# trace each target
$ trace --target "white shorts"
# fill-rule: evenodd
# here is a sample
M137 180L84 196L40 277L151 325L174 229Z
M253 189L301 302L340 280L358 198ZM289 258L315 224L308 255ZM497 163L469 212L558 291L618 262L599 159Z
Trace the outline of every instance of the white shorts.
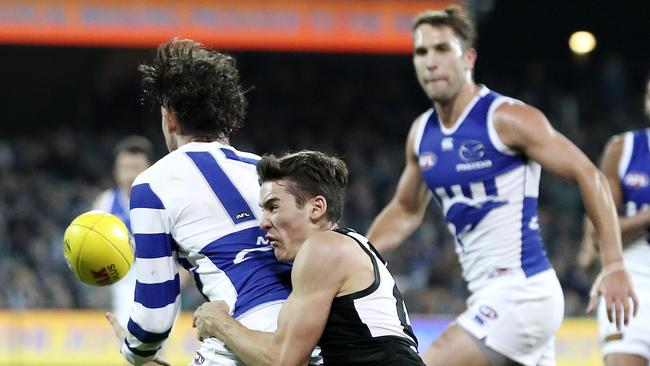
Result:
M470 296L467 302L468 309L457 318L458 324L475 337L485 342L486 346L507 357L524 365L555 365L554 335L562 323L564 312L564 300L562 290L554 270L550 269L528 278L521 271L509 271L490 279L488 284Z
M201 345L190 366L244 366L243 361L217 338L207 338ZM284 300L263 304L248 311L237 319L241 324L250 329L259 331L270 332L274 332L277 328L277 319ZM322 364L322 359L320 356L320 348L313 351L310 365L318 365Z
M631 354L638 355L650 360L650 292L648 287L642 285L643 280L637 279L636 281L633 275L632 279L639 302L639 310L637 316L630 319L628 326L623 326L621 331L617 331L615 323L610 323L607 317L605 303L602 297L599 306L597 316L599 328L599 340L603 356L616 353Z

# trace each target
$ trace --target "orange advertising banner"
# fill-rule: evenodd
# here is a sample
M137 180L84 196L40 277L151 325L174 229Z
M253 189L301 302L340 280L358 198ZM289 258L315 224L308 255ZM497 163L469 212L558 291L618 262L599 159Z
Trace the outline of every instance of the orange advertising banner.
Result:
M38 0L6 0L0 2L0 43L16 44L127 47L151 47L177 36L193 38L209 45L225 49L248 50L383 53L409 53L411 48L410 29L413 16L424 9L441 8L456 1L434 0L360 0L354 1L332 0L243 0L231 1L215 0L169 1L115 0L111 1L85 0L50 1Z

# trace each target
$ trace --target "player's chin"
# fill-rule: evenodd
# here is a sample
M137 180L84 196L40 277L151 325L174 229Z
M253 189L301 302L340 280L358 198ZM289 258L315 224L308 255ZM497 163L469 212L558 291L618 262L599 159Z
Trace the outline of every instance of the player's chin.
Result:
M294 258L290 257L289 253L285 250L281 248L276 247L274 250L274 253L277 260L281 262L289 263L293 262Z
M274 250L274 254L277 260L280 261L285 261L286 254L284 250L283 250L279 247L275 246L273 250Z

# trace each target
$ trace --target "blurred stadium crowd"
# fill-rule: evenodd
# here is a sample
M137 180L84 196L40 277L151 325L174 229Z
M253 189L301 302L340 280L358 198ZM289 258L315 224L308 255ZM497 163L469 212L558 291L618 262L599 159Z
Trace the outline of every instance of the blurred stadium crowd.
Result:
M165 153L157 109L139 102L139 78L135 66L150 57L150 51L97 49L93 50L3 47L0 53L18 54L14 64L1 72L8 85L24 85L1 92L10 109L0 133L0 252L0 307L16 310L36 308L109 308L109 291L105 288L93 288L76 280L64 261L61 242L64 229L73 217L87 210L98 193L111 185L112 149L119 139L134 132L149 137L158 148L158 158ZM363 232L392 195L404 162L404 142L411 120L430 106L415 81L409 56L400 56L236 53L250 105L246 125L233 141L233 145L263 154L311 147L338 154L348 163L351 173L344 224ZM569 71L560 72L542 61L524 63L516 70L500 69L489 63L490 56L480 59L476 79L496 91L521 99L543 110L554 125L595 160L610 135L646 125L642 113L643 74L630 72L622 57L612 54L595 65L578 59ZM431 207L424 226L388 258L411 313L458 314L464 307L465 291L454 251L453 241L436 209ZM591 278L575 264L581 233L582 205L576 186L544 174L541 185L540 223L546 248L564 288L568 315L582 315ZM183 300L184 309L192 309L203 299L194 292L188 291ZM46 60L52 64L48 71L39 71L37 64ZM52 68L63 81L52 83ZM13 73L17 67L34 72Z

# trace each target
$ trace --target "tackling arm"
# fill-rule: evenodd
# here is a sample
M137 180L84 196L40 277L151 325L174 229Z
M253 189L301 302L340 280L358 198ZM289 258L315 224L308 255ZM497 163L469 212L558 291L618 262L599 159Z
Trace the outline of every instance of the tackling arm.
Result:
M200 339L210 335L218 338L231 348L247 365L305 365L321 336L328 318L332 301L341 288L345 277L341 264L343 257L338 250L332 250L330 243L320 244L312 237L305 242L296 257L292 273L293 291L283 305L278 318L278 328L274 334L250 330L228 315L227 306L222 302L213 302L202 305L195 313L194 322Z

